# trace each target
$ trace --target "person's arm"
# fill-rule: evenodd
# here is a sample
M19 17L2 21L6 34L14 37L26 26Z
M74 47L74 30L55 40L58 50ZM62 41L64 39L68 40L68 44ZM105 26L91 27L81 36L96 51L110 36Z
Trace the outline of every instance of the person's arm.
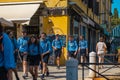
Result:
M75 50L76 50L74 54L75 56L77 54L78 48L77 42L75 40L75 46L76 46Z
M98 52L98 42L96 45L96 52Z
M55 44L55 40L52 41L52 46L55 51L56 49Z
M17 47L19 50L20 44L20 38L18 38L17 43Z
M50 42L50 41L47 42L48 46L48 51L46 51L46 52L41 55L43 55L50 54L48 53L52 52L52 46Z
M104 52L107 53L107 47L105 43L104 44Z
M88 42L86 40L86 54L88 54Z
M79 53L80 53L80 49L81 45L80 46L80 42L79 40L78 52Z
M14 38L15 49L15 53L19 51L18 50L17 40Z
M68 60L69 56L69 40L67 43L67 56L66 54Z

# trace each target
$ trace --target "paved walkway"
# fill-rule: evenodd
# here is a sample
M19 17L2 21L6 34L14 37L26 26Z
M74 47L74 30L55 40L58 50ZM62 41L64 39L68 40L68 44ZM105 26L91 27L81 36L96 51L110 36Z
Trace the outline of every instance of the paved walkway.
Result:
M64 66L60 68L62 69L59 70L55 68L57 67L53 66L49 66L50 74L50 76L45 78L45 80L66 80L66 67ZM109 74L112 75L116 74L120 75L120 68L112 68L112 69L106 72L105 73L105 74ZM82 80L82 67L81 69L79 65L78 72L78 76L79 80ZM89 71L86 67L85 70L85 77L88 77ZM105 68L103 69L98 70L101 72L111 67L112 66L105 66ZM22 77L22 73L23 72L19 71L20 80L24 80ZM28 76L26 80L32 80L32 78L30 74L29 73L29 78ZM38 80L41 80L40 77L38 77ZM39 70L39 76L41 75ZM15 76L14 79L15 80Z

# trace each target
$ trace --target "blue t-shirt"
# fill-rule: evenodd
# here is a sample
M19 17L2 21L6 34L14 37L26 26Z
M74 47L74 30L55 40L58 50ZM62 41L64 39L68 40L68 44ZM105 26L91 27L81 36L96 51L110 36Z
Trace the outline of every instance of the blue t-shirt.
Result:
M4 61L1 61L0 62L2 62L3 65L4 62L4 67L7 69L11 69L12 67L12 69L16 67L14 57L13 51L14 52L12 43L9 37L5 32L3 35L3 42L2 40L3 46L3 50L2 54L4 54L2 57L5 59L1 59ZM1 64L1 63L0 63L0 64Z
M68 41L68 42L67 46L68 44L67 49L69 51L77 51L78 50L78 46L76 41L74 40L72 41Z
M40 42L41 54L47 52L48 50L51 54L52 50L52 46L49 40L41 40Z
M29 38L27 37L22 38L24 37L20 37L17 41L19 51L22 52L27 52L28 44L28 42Z
M54 41L53 39L52 46L53 46L58 49L61 49L63 45L62 42L63 41L59 39L57 40L56 38Z
M28 45L28 54L31 55L36 55L40 54L40 51L39 44L35 45L37 44L32 44Z
M88 44L86 40L83 40L79 41L79 47L80 49L84 49L88 48Z

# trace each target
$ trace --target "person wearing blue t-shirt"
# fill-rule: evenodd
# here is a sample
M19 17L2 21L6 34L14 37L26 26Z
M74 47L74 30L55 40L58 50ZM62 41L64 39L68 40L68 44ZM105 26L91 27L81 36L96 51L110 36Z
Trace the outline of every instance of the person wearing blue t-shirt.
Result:
M27 31L23 30L22 33L22 37L18 38L17 42L19 51L22 59L23 67L23 76L24 80L28 75L27 70L27 58L28 54L27 49L28 51L28 44L27 46L29 38L27 36Z
M12 69L16 68L15 67L15 62L13 53L14 51L13 50L12 43L9 37L6 33L2 33L1 35L0 42L0 80L12 80L12 74L11 76L12 72Z
M46 76L49 76L49 71L47 65L50 53L52 52L52 46L49 40L46 39L46 35L47 37L46 33L42 33L41 36L40 44L41 52L42 66L43 66L42 70L42 74L41 78L44 79L44 75L46 71Z
M63 44L61 39L59 39L59 33L58 35L57 33L56 38L54 41L53 39L52 46L54 50L55 56L57 60L57 68L60 69L60 57L62 53L62 48Z
M15 73L16 80L20 80L19 79L16 67L17 63L17 54L18 50L17 45L17 41L14 37L14 32L10 30L6 30L8 31L6 32L11 40L12 41L13 51L14 49L13 55L14 53L15 65L16 63L14 70L13 68L13 72Z
M79 46L79 50L80 60L82 63L84 61L85 63L88 55L88 44L86 40L85 40L83 36L80 36Z
M78 47L77 43L74 39L73 36L69 36L69 40L67 45L67 49L69 57L71 57L76 58Z
M0 24L0 80L8 80L7 77L7 70L5 69L4 62L4 58L6 58L4 55L4 46L6 46L5 44L3 47L4 42L3 44L3 30Z
M29 42L28 43L28 48L29 62L30 68L29 68L31 75L32 73L33 79L33 80L37 80L38 74L38 67L40 60L40 49L38 41L36 36L32 35L30 38Z

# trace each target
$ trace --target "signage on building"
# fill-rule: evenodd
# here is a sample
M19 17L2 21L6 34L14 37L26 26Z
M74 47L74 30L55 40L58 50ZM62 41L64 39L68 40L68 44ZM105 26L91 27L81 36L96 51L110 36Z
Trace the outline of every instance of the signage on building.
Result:
M86 18L82 17L84 23L88 24L88 18Z
M88 19L88 23L94 27L95 25L95 24L89 17Z
M89 18L82 17L84 23L88 24L94 27L95 25L95 23Z

